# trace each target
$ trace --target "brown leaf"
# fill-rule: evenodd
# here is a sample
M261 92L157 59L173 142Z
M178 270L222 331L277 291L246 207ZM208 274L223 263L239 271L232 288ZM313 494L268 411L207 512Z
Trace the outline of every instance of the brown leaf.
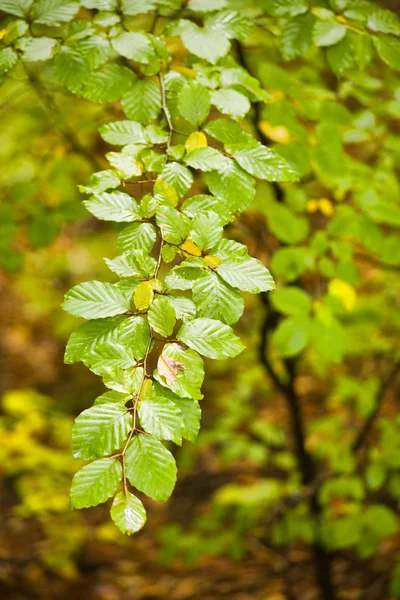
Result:
M161 376L165 377L167 384L170 385L177 379L177 373L184 370L185 368L184 364L175 360L175 359L164 355L160 355L159 359L157 364L158 370Z

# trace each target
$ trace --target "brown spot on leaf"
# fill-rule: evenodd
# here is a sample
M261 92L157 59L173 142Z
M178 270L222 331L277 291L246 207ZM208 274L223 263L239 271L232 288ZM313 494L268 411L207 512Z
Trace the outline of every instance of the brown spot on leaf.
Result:
M157 364L158 370L161 376L165 377L167 384L170 385L177 379L177 375L179 371L184 371L185 367L183 363L177 361L173 358L164 355L160 355L159 359Z

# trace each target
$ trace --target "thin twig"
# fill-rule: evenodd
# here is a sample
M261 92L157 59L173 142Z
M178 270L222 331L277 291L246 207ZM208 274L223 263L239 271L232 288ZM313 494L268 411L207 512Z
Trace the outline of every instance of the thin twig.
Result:
M396 364L389 372L387 376L383 381L380 388L376 401L375 409L374 409L366 420L363 426L356 436L351 446L352 451L356 453L360 451L366 441L369 434L380 412L386 394L396 379L400 372L400 364Z

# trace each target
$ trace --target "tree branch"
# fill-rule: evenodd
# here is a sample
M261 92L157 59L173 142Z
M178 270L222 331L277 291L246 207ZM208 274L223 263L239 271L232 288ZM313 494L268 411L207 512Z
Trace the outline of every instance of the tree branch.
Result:
M400 372L400 364L396 364L389 372L387 376L382 383L376 400L376 404L375 408L367 418L363 426L356 436L351 446L352 451L356 453L360 451L365 443L370 432L381 410L385 396L387 392L395 381Z

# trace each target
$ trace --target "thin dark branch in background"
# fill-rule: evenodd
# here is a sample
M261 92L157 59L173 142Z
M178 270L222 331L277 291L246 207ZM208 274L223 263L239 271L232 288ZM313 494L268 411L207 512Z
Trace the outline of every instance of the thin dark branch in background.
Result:
M283 382L275 371L269 360L267 352L268 348L269 334L276 326L278 316L273 313L266 294L262 294L261 299L265 309L265 314L260 333L259 358L277 388L283 393L288 407L295 446L296 455L299 463L303 486L311 486L312 492L308 499L310 510L315 520L315 540L313 546L315 561L315 572L322 600L335 600L336 596L333 582L332 565L332 556L319 541L321 507L318 501L319 484L315 467L312 457L307 450L305 441L304 422L300 400L295 390L294 385L296 374L296 361L292 359L285 361L287 380ZM266 144L270 143L259 127L261 104L257 103L255 107L255 115L253 122L261 139ZM237 42L236 47L239 63L252 75L251 69L246 58L245 52L241 44ZM279 184L273 183L277 200L282 202L283 192Z
M396 380L397 377L400 373L400 364L397 364L392 368L387 376L383 381L376 399L376 404L375 408L367 418L363 426L354 440L351 448L354 453L356 453L361 450L379 414L386 394Z
M283 382L270 363L267 353L270 332L275 328L277 316L272 310L269 304L269 300L267 294L262 294L261 298L265 309L265 314L260 333L261 333L259 351L260 362L263 364L275 385L284 395L289 411L293 436L295 444L295 449L306 493L299 495L301 501L307 499L316 524L316 539L313 545L315 560L316 576L323 600L335 600L336 596L334 588L332 572L332 556L318 540L321 508L319 504L318 497L320 482L311 456L308 452L306 446L302 411L300 401L294 387L296 363L293 359L285 361L289 381Z

